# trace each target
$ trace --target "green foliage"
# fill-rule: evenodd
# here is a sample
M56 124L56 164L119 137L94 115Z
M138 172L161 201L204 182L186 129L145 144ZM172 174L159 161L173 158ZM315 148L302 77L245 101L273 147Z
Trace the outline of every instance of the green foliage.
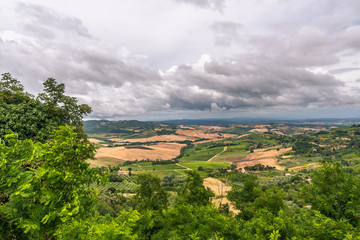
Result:
M274 214L276 214L282 209L285 207L283 200L285 197L283 190L275 186L265 190L264 192L261 192L260 196L254 201L254 205L255 209L258 209L263 208L270 212Z
M161 186L162 186L167 190L174 190L178 187L182 185L185 181L185 178L181 177L175 177L174 173L169 175L165 175L162 180L161 182Z
M181 188L178 193L178 199L177 197L178 204L186 204L203 205L203 206L207 205L211 203L211 199L214 195L214 194L211 190L204 187L203 185L203 181L199 174L195 171L187 171L186 173L187 175L185 184Z
M154 176L150 174L138 174L136 176L140 185L135 197L137 201L139 210L143 210L147 209L152 210L162 210L167 208L168 204L168 196L166 192L162 186L161 187L161 182L159 178Z
M6 220L13 229L21 229L28 237L45 238L52 236L59 225L86 217L93 202L94 191L91 189L90 184L101 180L94 170L89 169L88 164L83 160L94 156L94 146L88 142L79 140L76 133L68 126L59 129L52 134L52 138L46 144L38 143L34 143L30 140L21 141L17 140L16 135L6 135L7 143L0 142L0 180L0 192L7 197L1 204L1 215L6 216ZM8 228L7 231L12 232Z
M360 196L358 192L360 188L360 181L359 177L349 173L338 163L325 163L323 167L317 171L314 172L312 176L312 184L305 187L304 192L305 196L312 206L312 208L318 210L323 214L334 219L339 220L344 218L349 220L354 226L360 226L360 215L359 211L360 203Z
M259 197L261 192L256 176L252 175L246 175L242 177L241 177L240 181L243 183L243 187L235 185L233 185L232 190L228 192L228 199L234 203L237 209L241 210L243 211L248 203L251 203L255 201L255 199Z
M65 84L59 84L53 79L49 78L44 84L44 93L39 94L37 100L29 94L25 92L23 87L20 82L12 77L10 73L4 73L0 82L0 138L2 138L7 134L13 132L17 133L20 140L31 139L38 141L45 142L49 137L49 133L55 130L62 125L69 124L74 127L75 131L78 133L78 137L86 139L86 135L83 133L82 122L82 117L91 112L91 108L85 104L77 105L77 99L64 95L65 89Z
M22 84L16 79L12 77L10 73L5 73L0 75L2 75L2 77L0 81L0 101L4 101L7 104L15 104L30 100L30 95L24 92L24 88Z
M62 126L66 123L70 124L75 127L76 133L83 133L83 125L82 120L83 116L88 114L91 112L91 108L87 104L83 104L77 105L77 98L64 95L65 91L65 86L63 83L59 84L52 78L48 78L44 83L44 93L39 94L38 98L43 102L46 107L47 111L58 118L62 120ZM87 135L83 134L80 137L84 137Z
M236 223L235 221L219 213L219 211L210 205L201 206L194 204L179 204L167 211L165 215L165 221L164 226L158 233L154 235L152 239L224 239L241 239L236 230Z
M295 153L302 154L307 153L311 151L312 151L315 146L311 143L310 143L312 139L307 135L301 135L297 136L295 144L294 142L293 150L297 152Z
M62 224L55 234L57 239L62 239L66 240L68 239L91 240L118 240L116 239L133 240L138 239L137 235L133 233L133 228L137 223L139 219L139 213L136 211L127 211L129 212L121 211L118 217L114 218L107 216L101 216L90 218L83 220L75 220L70 223Z

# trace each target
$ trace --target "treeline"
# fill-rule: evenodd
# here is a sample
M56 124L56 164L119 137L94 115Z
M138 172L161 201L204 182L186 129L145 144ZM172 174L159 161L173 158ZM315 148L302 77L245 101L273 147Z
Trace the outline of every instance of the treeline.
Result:
M243 168L247 171L257 171L272 170L276 168L277 167L272 166L268 166L268 165L265 166L261 164L256 164L252 166L246 166Z
M165 165L174 164L180 162L176 159L172 160L158 160L152 161L152 165Z

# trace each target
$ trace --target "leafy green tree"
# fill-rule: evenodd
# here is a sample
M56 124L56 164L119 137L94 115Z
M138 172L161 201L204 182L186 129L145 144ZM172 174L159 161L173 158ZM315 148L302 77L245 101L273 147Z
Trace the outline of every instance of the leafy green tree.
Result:
M101 216L93 217L81 220L75 220L70 223L62 224L57 231L55 235L57 239L62 239L66 240L70 239L89 240L119 240L117 239L132 240L139 239L139 237L133 232L133 228L137 223L139 219L139 213L136 211L121 211L119 215L115 218L107 216Z
M1 78L0 85L0 139L6 134L13 132L17 133L20 140L31 138L35 141L45 142L49 137L49 132L56 130L60 126L67 124L71 125L78 134L79 138L87 139L83 131L82 117L91 112L91 108L85 104L78 104L76 98L70 97L65 95L65 85L56 83L55 79L48 79L44 84L44 93L39 94L39 97L36 99L28 93L24 92L24 88L19 81L12 77L10 73L4 73Z
M161 185L161 180L157 177L150 174L137 174L136 177L140 186L137 192L135 197L138 204L138 208L140 211L145 209L154 210L162 210L167 209L168 205L168 195L164 188Z
M95 182L102 180L97 174L97 170L92 170L84 160L93 157L95 148L93 144L79 139L71 126L62 126L51 135L51 139L44 143L35 143L30 140L18 141L15 134L7 135L7 144L3 140L0 144L0 194L5 196L0 205L0 215L4 217L3 221L8 222L4 226L8 227L5 232L12 234L24 234L29 238L51 239L59 226L63 224L82 219L88 216L94 200L94 192L90 185Z
M253 175L248 174L241 178L241 182L243 183L243 186L233 185L232 190L228 192L228 199L234 203L237 209L241 210L242 211L244 210L247 204L252 203L260 196L261 192L258 181L257 182L257 177Z
M214 195L214 194L211 190L204 187L202 178L200 176L196 171L187 171L186 173L187 175L185 184L180 189L178 193L178 195L177 202L182 203L188 204L203 205L207 205L211 203L211 199Z
M161 186L161 182L159 178L150 174L140 174L136 176L140 185L135 197L137 204L137 208L141 214L141 216L134 230L138 233L140 239L151 239L151 236L157 232L163 227L164 223L164 219L163 214L168 206L168 195L164 188Z
M333 240L337 239L340 240L345 239L346 235L352 234L354 238L350 239L359 239L359 237L349 222L345 220L341 220L337 221L326 216L315 210L305 208L293 215L295 222L296 226L294 226L294 235L301 239L324 239Z
M347 172L338 162L333 163L324 163L323 167L314 172L312 176L311 184L306 186L302 191L306 198L314 209L318 210L326 216L338 220L346 218L355 226L360 226L360 197L359 193L360 185L360 181L359 177Z
M88 105L84 104L77 104L78 100L74 97L66 96L65 93L65 84L63 83L58 84L55 79L49 78L43 83L44 87L44 93L39 94L38 98L44 103L48 111L59 120L60 125L68 124L72 125L77 133L81 133L81 137L87 137L83 132L83 126L82 119L84 115L90 114L92 110Z
M224 239L242 239L236 228L236 223L233 218L229 218L220 213L213 205L200 205L193 203L195 204L178 204L168 210L165 215L164 227L159 232L152 236L152 239Z
M262 208L266 209L270 212L274 214L277 214L280 210L281 209L285 208L285 205L283 199L285 198L285 194L282 189L281 189L277 187L272 187L268 189L261 193L259 197L255 199L254 204L255 211L256 210Z
M2 75L2 77L0 81L0 101L3 101L8 104L14 104L22 102L27 101L30 99L30 95L24 92L24 88L22 84L16 79L12 77L10 73L5 73L0 75Z

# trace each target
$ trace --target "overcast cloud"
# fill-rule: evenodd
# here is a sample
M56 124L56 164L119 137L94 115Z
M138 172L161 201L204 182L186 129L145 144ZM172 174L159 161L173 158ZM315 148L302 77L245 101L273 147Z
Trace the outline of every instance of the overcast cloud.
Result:
M29 92L36 94L42 91L42 83L50 76L65 84L67 93L78 98L80 102L89 104L94 110L89 118L122 119L153 119L219 117L281 116L289 119L296 110L296 117L359 117L360 71L360 2L355 0L333 1L285 1L269 0L248 1L226 0L159 0L147 3L139 0L109 1L105 3L94 1L58 1L32 0L20 2L5 0L0 3L0 73L9 72L23 83Z

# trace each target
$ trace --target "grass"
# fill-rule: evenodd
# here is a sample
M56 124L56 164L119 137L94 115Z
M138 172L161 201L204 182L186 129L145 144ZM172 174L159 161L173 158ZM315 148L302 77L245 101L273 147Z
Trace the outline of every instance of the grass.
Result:
M132 168L133 171L146 171L151 170L152 172L155 168L155 172L157 170L171 170L180 169L184 169L184 168L175 164L159 165L152 165L152 162L142 162L144 163L139 163L123 166L124 169Z
M280 163L280 165L288 168L290 168L300 165L296 162L291 161L288 161Z
M231 152L225 151L212 160L214 162L232 162L240 160L245 159L248 153L249 153L248 151L244 152Z
M211 162L197 161L194 161L190 162L181 162L181 165L185 166L194 170L197 170L200 166L204 168L225 168L229 166L229 164L224 162Z
M343 155L342 158L347 161L354 162L356 162L360 160L360 157L355 153L348 153L350 154Z
M317 168L321 166L321 164L319 163L308 163L310 164L306 164L298 166L293 167L288 169L290 171L299 171L303 169L307 169L308 170L313 168Z
M293 168L297 166L303 166L312 163L316 163L320 162L323 158L320 156L307 157L303 156L294 156L296 157L288 158L283 158L280 160L279 165L289 168Z
M154 170L156 171L150 170L147 170L143 171L132 171L132 172L135 176L136 174L149 173L158 177L161 179L165 176L168 175L173 174L175 176L180 176L184 175L183 170Z
M206 161L208 160L215 155L223 151L224 147L222 146L213 148L201 147L202 144L199 144L198 146L188 149L185 150L184 157L183 157L178 160L185 161Z

